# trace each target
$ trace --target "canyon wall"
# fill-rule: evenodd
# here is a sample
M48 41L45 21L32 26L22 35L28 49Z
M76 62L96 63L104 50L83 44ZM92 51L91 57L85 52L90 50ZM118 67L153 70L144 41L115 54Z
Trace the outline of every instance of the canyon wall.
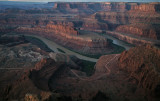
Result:
M131 6L131 11L135 11L144 12L159 12L160 10L160 4L156 3L151 3L149 4L145 4L135 5Z
M135 12L137 11L133 12L129 12L129 11L127 12L98 12L92 15L93 16L98 20L101 22L111 23L116 24L128 24L141 22L142 23L155 23L155 24L160 22L159 15L160 17L160 14L159 13L151 12L137 12L139 11Z
M109 11L105 12L105 11L96 12L96 13L92 15L92 19L94 18L98 20L100 22L106 23L108 25L108 29L105 30L108 30L113 31L113 33L107 33L114 36L120 39L128 42L134 44L140 44L151 43L148 41L156 39L156 41L160 39L160 32L159 28L160 24L160 18L159 20L160 15L159 10L160 4L158 3L126 3L127 7L127 10L118 12L116 11ZM143 38L149 38L144 40L143 39ZM143 40L138 40L141 39ZM115 31L115 34L114 32ZM116 33L117 32L119 33ZM143 43L144 42L146 43Z
M108 25L104 23L101 23L96 21L96 23L94 20L89 22L88 21L84 21L82 25L81 29L86 30L92 31L97 30L107 30L108 29Z
M128 34L137 35L138 36L145 37L158 40L160 37L160 32L159 28L153 26L148 24L144 24L138 23L137 24L125 25L121 25L116 28L116 31L119 32Z
M121 68L129 73L129 79L136 82L138 87L146 89L145 90L147 94L148 92L148 96L154 96L154 98L159 98L160 91L159 86L160 88L160 74L159 76L160 68L160 63L157 61L160 61L160 50L155 48L155 47L148 45L144 46L140 46L135 48L133 48L128 51L123 52L120 57L119 59L119 63L120 67Z
M160 62L159 64L160 58L160 50L157 48L148 44L147 45L137 46L127 51L125 51L120 54L105 55L100 57L95 66L95 74L107 74L104 76L108 76L107 79L111 79L109 77L112 76L111 78L112 83L115 80L117 80L117 88L123 85L123 90L118 91L118 95L123 95L125 94L120 91L122 91L127 87L126 93L127 91L129 92L126 94L130 95L129 93L134 92L133 93L132 96L137 96L133 98L139 98L137 97L139 96L144 97L145 95L144 101L148 100L151 101L158 101L160 98L160 73ZM131 92L128 90L131 89L132 89ZM114 85L114 89L116 86L116 85ZM133 99L132 97L131 99L133 100ZM128 88L129 87L130 87L132 88Z
M91 10L95 12L98 11L125 11L129 9L130 9L130 5L132 4L128 3L125 3L121 2L117 3L113 2L109 2L95 3L91 2L85 3L86 2L81 3L72 2L68 3L55 3L53 8L58 10L67 9L72 9L85 10L89 10L89 11Z
M35 10L37 9L31 9L36 12L34 13L36 14L27 11L29 10L14 10L19 12L17 12L11 13L10 9L6 9L6 12L2 13L0 19L0 25L13 26L17 27L22 26L27 27L31 27L35 28L36 26L43 27L47 25L47 29L52 29L56 34L59 30L62 34L63 33L78 35L78 30L82 30L97 31L102 32L107 30L122 33L124 33L128 35L132 35L133 37L132 39L139 37L152 39L159 40L160 38L160 32L159 28L160 24L160 18L159 20L160 15L159 11L160 3L116 3L112 2L94 3L76 3L72 2L70 3L54 3L54 7L51 9L45 10L47 9L41 9ZM143 42L141 41L135 41L131 40L128 36L120 35L117 34L113 36L118 36L125 41L130 42L135 44ZM0 28L1 32L4 32L3 28ZM59 26L54 26L54 25L58 25ZM62 29L66 29L67 30L62 30Z
M157 41L152 41L154 40L150 41L152 40L149 41L142 38L134 37L130 36L126 34L122 34L118 32L112 31L106 31L106 34L108 34L119 39L132 44L137 45L150 44L160 43Z
M65 10L63 9L69 10L73 9L82 10L87 10L91 12L91 10L95 12L100 11L117 11L115 12L119 11L117 12L131 11L146 12L159 12L160 4L158 3L149 3L151 4L147 3L128 3L120 2L118 3L114 2L110 2L94 3L93 2L87 3L82 2L84 3L69 2L71 3L55 3L53 9L60 10Z
M80 37L82 36L77 35L78 32L72 28L66 27L68 28L67 30L65 26L62 27L61 25L48 25L45 27L36 27L32 28L22 27L17 28L15 31L17 33L31 34L40 35L50 39L63 46L74 50L88 54L99 54L108 52L112 50L112 48L107 40L108 39L102 38L97 38L85 37L86 36Z
M61 24L56 25L50 24L49 24L45 27L48 29L54 30L54 32L58 33L56 32L63 33L74 35L78 35L78 31L76 31L73 27L61 25Z

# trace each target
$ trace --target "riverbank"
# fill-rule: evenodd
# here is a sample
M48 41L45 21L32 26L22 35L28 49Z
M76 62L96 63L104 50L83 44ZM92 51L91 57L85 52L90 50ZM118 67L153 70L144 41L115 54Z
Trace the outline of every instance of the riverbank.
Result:
M92 58L85 56L82 55L72 51L68 50L68 49L61 46L50 40L39 36L33 35L25 35L23 36L28 36L36 38L40 40L47 45L47 47L51 49L53 51L57 53L64 53L58 50L59 49L60 49L64 51L66 55L67 54L70 55L74 55L80 59L93 62L97 62L98 60L99 59Z
M100 54L94 55L82 53L77 51L66 48L65 49L68 49L65 51L64 49L64 46L62 49L62 45L59 49L58 47L61 46L57 44L53 46L57 47L58 48L54 48L54 50L56 50L56 52L64 53L68 53L69 52L65 52L68 51L70 51L77 54L87 57L91 58L98 59L103 55L114 54L118 54L124 51L126 49L124 47L120 46L122 44L118 45L117 44L119 42L116 41L111 39L114 39L110 37L110 38L106 40L110 40L108 41L112 44L110 44L114 51L109 53L104 54ZM30 35L28 36L27 34L27 37L30 37L35 38L36 35L32 36L34 35ZM118 42L116 44L115 44L113 43Z

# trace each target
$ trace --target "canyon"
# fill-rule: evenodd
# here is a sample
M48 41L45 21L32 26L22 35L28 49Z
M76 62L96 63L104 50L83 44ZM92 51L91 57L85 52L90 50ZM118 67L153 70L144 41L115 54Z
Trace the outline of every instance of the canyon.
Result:
M79 30L84 30L98 32L102 33L106 31L111 31L119 33L113 37L116 37L122 40L126 41L127 40L125 38L121 38L121 34L120 33L128 34L130 39L132 39L132 41L127 41L128 42L132 44L136 44L140 42L136 40L135 41L133 37L143 38L147 38L147 41L151 39L159 41L159 22L160 24L159 15L160 17L159 10L160 4L158 3L116 3L112 2L100 3L53 3L51 2L47 4L49 5L53 5L54 6L50 9L41 9L35 10L33 9L34 14L31 12L27 12L27 10L19 9L8 9L4 11L4 13L5 14L1 13L1 17L0 19L1 25L11 26L22 26L27 27L46 26L47 28L48 24L50 24L57 25L57 26L72 27L66 33L70 33L70 30L74 31L76 28L77 32L75 34L79 33ZM109 33L105 33L111 35L113 35ZM15 11L14 10L17 12L13 13ZM25 20L24 18L25 15Z
M160 67L160 48L159 50L160 42L160 3L158 2L151 3L129 2L49 2L47 3L29 4L23 7L20 5L14 5L4 7L4 4L0 4L0 100L4 101L9 100L21 100L27 101L31 100L40 101L160 101Z
M92 34L88 33L84 35L80 35L80 33L71 27L59 25L47 25L46 27L42 27L28 28L17 28L15 31L15 32L20 34L22 33L31 34L40 35L52 40L53 40L57 43L61 44L61 45L66 47L70 49L77 50L78 52L82 52L86 54L95 54L106 53L112 51L112 47L109 47L109 42L104 38L100 36L95 34L94 37ZM55 28L52 28L53 27ZM44 33L46 34L43 34ZM66 34L67 33L69 34Z
M30 41L24 37L25 42L6 47L7 42L0 45L1 53L4 56L0 58L1 59L0 72L1 77L0 81L4 83L0 83L1 91L0 89L1 94L0 99L3 100L22 99L53 100L63 99L64 100L73 100L81 99L85 101L92 100L96 99L96 97L100 97L100 99L113 101L118 100L122 101L125 100L139 100L144 101L148 100L157 101L159 100L159 58L160 50L150 45L146 45L134 47L127 51L125 51L120 54L114 54L101 56L97 62L94 67L94 72L89 76L86 75L87 72L81 70L85 67L82 67L83 61L74 56L63 54L61 53L47 52L41 49ZM13 38L17 42L21 42L22 36L16 36L11 35L7 36L3 36L3 38ZM3 57L8 58L7 60ZM18 65L16 66L12 64Z

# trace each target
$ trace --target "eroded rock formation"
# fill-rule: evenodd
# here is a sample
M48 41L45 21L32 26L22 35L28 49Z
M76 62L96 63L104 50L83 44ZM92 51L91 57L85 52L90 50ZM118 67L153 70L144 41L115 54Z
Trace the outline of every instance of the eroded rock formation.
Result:
M51 9L36 9L26 10L16 9L10 10L12 9L6 9L1 15L0 21L0 25L4 25L17 27L21 26L26 27L33 27L38 26L42 27L47 25L48 27L58 31L66 33L74 34L75 35L79 33L75 31L82 30L86 30L93 31L102 30L101 33L104 30L116 31L121 32L128 34L136 35L142 37L146 37L152 39L159 39L159 22L160 24L159 15L160 17L159 10L160 4L158 3L116 3L112 2L94 3L72 3L74 2L66 3L61 3L57 2L59 3L48 3L49 5L53 5L55 6ZM1 32L10 31L11 30L5 30L2 28L0 28ZM124 41L127 40L131 40L129 39L124 39ZM62 29L66 29L67 30L62 30ZM38 15L41 14L41 16ZM134 43L133 40L132 43Z
M100 11L125 11L129 9L130 9L129 3L119 3L111 2L95 3L91 2L87 3L83 2L84 3L79 3L71 2L69 3L55 3L53 8L59 10L63 10L61 9L65 10L62 8L71 9L78 9L79 11L84 10L91 11L89 12L93 11L91 12L95 11L93 12Z
M96 21L92 20L91 19L89 23L89 21L84 21L82 27L83 30L95 31L98 30L107 30L108 29L108 25L104 23L100 23Z
M11 68L0 71L0 89L1 94L0 97L1 100L24 99L53 100L60 98L63 99L75 100L79 99L92 100L99 96L106 100L108 99L112 101L125 99L130 100L139 100L144 101L148 100L157 101L159 100L159 91L160 80L159 76L160 58L160 50L149 45L136 47L124 52L120 55L121 54L115 54L102 56L98 61L95 66L95 72L91 77L87 77L84 72L80 71L82 67L80 65L82 61L74 57L69 56L64 54L52 53L54 52L49 53L42 50L31 44L25 43L21 43L11 47L5 47L2 45L0 45L1 53L2 53L0 58L4 62L0 66L0 68ZM35 58L37 58L40 60L30 61ZM16 36L16 41L18 41L18 38L22 38ZM4 57L9 58L9 60L4 59ZM34 51L34 53L32 52L30 56L30 51ZM11 69L17 68L18 65L18 69L12 70ZM9 64L15 62L10 66ZM17 51L21 51L18 54Z
M149 4L145 4L135 5L131 6L131 11L135 11L138 12L136 11L141 12L159 12L160 11L159 7L160 9L160 4L158 3L151 3Z
M58 33L56 32L61 33L62 33L74 35L78 35L78 33L73 27L61 25L59 24L55 25L51 24L49 24L45 27L52 30L54 30L54 32Z
M153 26L155 25L153 25L145 24L137 23L138 24L126 25L122 25L117 27L116 30L116 31L128 34L137 35L138 36L145 37L153 39L159 39L160 37L159 32L160 34L160 31L158 27L157 28Z
M92 33L84 32L82 30L81 35L76 35L80 32L78 32L73 28L68 26L56 25L49 25L45 27L36 27L32 28L20 27L17 29L16 28L16 32L21 33L31 34L40 35L53 40L58 43L64 46L79 52L82 52L88 54L97 54L111 52L112 50L112 46L111 48L109 41L108 43L107 39L95 34L93 37L91 34Z
M128 51L123 52L120 57L119 59L119 63L120 67L121 68L129 73L129 78L132 82L132 80L136 82L138 86L138 87L142 88L141 87L145 89L145 90L148 94L148 96L152 96L156 98L159 98L160 90L159 88L160 84L160 78L159 74L160 66L159 60L160 62L160 50L153 47L154 46L147 45L145 46L141 46L134 48L133 48Z

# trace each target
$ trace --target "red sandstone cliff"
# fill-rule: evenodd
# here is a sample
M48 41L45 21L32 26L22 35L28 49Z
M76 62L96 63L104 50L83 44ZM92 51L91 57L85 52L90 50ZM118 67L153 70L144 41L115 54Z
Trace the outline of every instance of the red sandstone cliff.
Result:
M0 73L0 93L1 91L0 99L5 100L11 100L13 99L20 100L26 99L53 100L62 98L67 100L69 96L69 101L83 99L87 100L91 99L96 99L97 96L104 99L104 100L109 99L112 101L124 100L125 99L129 100L144 101L159 101L160 88L160 67L160 50L149 45L145 46L139 46L131 49L120 54L115 54L102 56L98 61L95 66L95 72L92 76L88 77L82 72L78 70L79 66L74 65L80 62L81 64L81 60L77 60L73 57L69 59L69 57L64 55L56 55L56 53L50 53L53 55L49 57L44 56L43 59L34 62L30 60L34 58L37 59L37 58L36 53L40 53L36 51L33 58L33 52L30 51L38 47L33 46L30 44L21 44L13 47L0 46L1 59L3 59L1 64L9 65L10 63L14 63L11 68L17 67L16 63L22 65L18 68L22 68L24 69L10 70L1 70ZM27 67L23 68L26 64L26 60L24 59L28 59ZM103 92L102 95L97 94L98 91ZM64 98L60 95L68 96ZM13 59L10 61L6 61L9 59ZM0 65L1 69L4 65ZM20 50L20 53L15 52ZM9 58L4 60L4 57ZM21 59L18 62L17 58ZM54 58L55 54L57 59ZM31 55L27 54L31 52ZM28 57L22 57L27 56Z
M116 28L116 31L119 32L125 33L128 34L137 35L143 37L145 37L153 39L159 39L160 37L160 32L159 28L155 27L154 26L149 24L145 24L137 23L138 24L126 25L121 25Z
M60 24L56 25L49 24L45 27L52 30L54 30L54 32L63 33L74 35L78 35L78 33L74 28L69 26L59 25Z
M125 11L127 12L98 12L92 15L93 16L99 21L102 22L106 22L110 24L116 24L114 25L119 24L117 25L122 24L127 24L143 22L144 23L151 23L158 24L160 22L159 18L160 14L159 13L151 12L131 12Z
M111 82L110 80L111 85L114 80L118 81L118 84L116 85L113 84L115 88L118 86L117 88L118 90L120 86L123 85L123 90L122 90L121 89L118 93L118 95L124 94L124 92L123 91L124 90L126 91L130 89L132 89L132 92L135 92L131 95L136 97L138 100L138 96L145 96L144 101L148 100L151 101L159 101L160 97L160 73L160 50L150 45L143 45L145 46L140 46L129 49L131 50L125 51L119 55L120 54L109 55L105 55L101 57L100 58L96 64L95 67L95 73L100 74L98 73L102 74L105 73L108 80L111 76L112 78ZM128 99L129 97L131 92L129 90L127 94L128 95ZM126 85L131 85L129 86L124 86ZM127 88L127 90L125 90L125 89Z
M88 54L99 54L104 53L111 52L113 47L111 47L109 42L108 42L106 38L100 37L102 36L96 35L92 36L92 35L86 32L82 32L81 31L82 35L76 35L79 33L73 28L68 26L56 25L48 25L45 27L36 27L30 28L24 27L20 27L15 30L18 33L32 34L39 35L43 36L52 40L68 48L72 49L76 51L81 52ZM85 34L89 34L88 36Z
M92 20L94 21L91 20L90 22L88 21L84 21L83 25L82 26L83 29L86 30L94 31L95 30L107 30L108 29L108 25L104 23L100 23L96 21Z
M151 3L149 4L145 4L135 5L131 6L131 11L135 11L138 12L136 11L141 12L159 12L160 11L159 7L160 9L160 4L158 3Z
M96 3L91 2L89 3L83 3L85 2L81 3L72 2L68 3L55 3L53 8L58 10L62 10L67 9L67 10L72 9L84 10L88 10L90 12L95 11L93 12L98 11L125 11L129 9L128 6L129 5L131 4L127 3L115 3L113 2L109 3L111 2Z
M135 80L138 86L138 87L146 89L145 90L147 94L148 92L148 96L152 96L156 98L158 98L160 93L160 88L159 90L160 84L160 73L159 75L160 69L160 50L153 47L149 45L145 45L147 46L141 46L134 48L133 48L128 51L126 51L122 53L119 59L119 63L120 67L121 68L129 73L129 79L134 81Z

